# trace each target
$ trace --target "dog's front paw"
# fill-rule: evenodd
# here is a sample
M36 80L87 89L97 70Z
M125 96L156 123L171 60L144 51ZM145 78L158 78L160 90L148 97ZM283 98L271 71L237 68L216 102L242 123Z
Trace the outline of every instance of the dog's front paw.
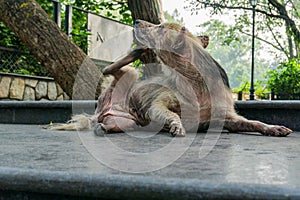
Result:
M186 133L184 128L181 123L173 123L170 125L170 129L169 131L173 137L177 136L184 137Z
M292 130L286 127L282 126L274 125L270 125L263 133L263 135L275 136L279 136L283 137L288 135L293 132Z

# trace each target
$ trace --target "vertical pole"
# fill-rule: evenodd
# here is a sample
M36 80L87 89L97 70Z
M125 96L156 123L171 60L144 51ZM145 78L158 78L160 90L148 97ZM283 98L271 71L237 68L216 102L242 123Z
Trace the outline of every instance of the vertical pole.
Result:
M55 0L53 0L53 19L58 26L60 29L61 27L61 6L60 2L59 2Z
M275 93L273 89L271 89L271 100L275 100Z
M66 34L70 37L71 37L72 29L72 6L68 5L66 5L65 18L65 22Z
M254 96L255 98L254 91L255 93L254 84L254 46L255 42L254 44L255 36L255 5L253 5L253 19L252 36L252 56L251 73L251 78L250 95L250 100L254 100L255 99Z

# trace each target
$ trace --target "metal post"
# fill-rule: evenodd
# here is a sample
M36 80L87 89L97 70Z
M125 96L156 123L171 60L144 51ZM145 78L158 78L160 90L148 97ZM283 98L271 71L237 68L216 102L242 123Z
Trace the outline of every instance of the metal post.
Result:
M271 100L275 100L275 93L273 89L271 89Z
M68 5L66 5L65 18L65 22L66 34L70 37L71 37L72 29L72 6Z
M255 98L255 96L254 91L255 93L254 84L254 48L255 32L255 6L257 5L252 5L253 11L253 18L252 35L252 56L251 73L251 78L250 95L250 100L254 100Z
M53 18L54 22L58 25L59 28L61 28L61 6L60 2L59 2L55 0L53 0Z

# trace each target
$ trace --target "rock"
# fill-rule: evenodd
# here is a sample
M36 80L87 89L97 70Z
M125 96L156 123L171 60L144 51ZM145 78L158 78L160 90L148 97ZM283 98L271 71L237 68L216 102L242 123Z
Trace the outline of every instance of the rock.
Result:
M47 82L43 81L39 81L37 85L35 90L36 94L36 99L39 100L43 97L47 97Z
M62 94L58 96L56 100L60 101L64 100L64 95Z
M27 101L31 100L35 100L35 90L32 88L28 86L26 86L24 92L24 96L23 100ZM26 85L26 80L25 83Z
M49 100L55 100L57 97L57 90L55 82L49 82L48 85L48 96Z
M64 99L65 100L70 100L70 98L65 92L63 93Z
M25 87L25 82L23 78L14 78L11 83L10 90L10 95L9 95L11 99L23 100L23 96Z
M64 93L64 92L60 85L58 84L56 84L57 90L57 95L60 95Z
M26 79L25 81L25 85L29 86L33 88L35 88L38 82L38 80L30 79Z
M0 83L0 96L1 100L3 98L8 98L9 96L9 90L11 82L11 78L9 77L2 77Z

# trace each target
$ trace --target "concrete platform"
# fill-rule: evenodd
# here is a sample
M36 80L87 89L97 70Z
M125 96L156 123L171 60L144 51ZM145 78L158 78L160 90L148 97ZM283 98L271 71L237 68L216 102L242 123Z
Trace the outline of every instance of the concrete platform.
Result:
M282 138L261 136L255 133L251 134L240 134L212 132L208 134L188 134L186 138L172 138L166 133L151 135L151 133L139 132L108 135L104 137L95 137L91 131L78 132L62 131L51 131L43 129L41 125L0 124L0 199L153 199L272 199L300 199L300 150L299 146L300 134L296 132L287 137Z

